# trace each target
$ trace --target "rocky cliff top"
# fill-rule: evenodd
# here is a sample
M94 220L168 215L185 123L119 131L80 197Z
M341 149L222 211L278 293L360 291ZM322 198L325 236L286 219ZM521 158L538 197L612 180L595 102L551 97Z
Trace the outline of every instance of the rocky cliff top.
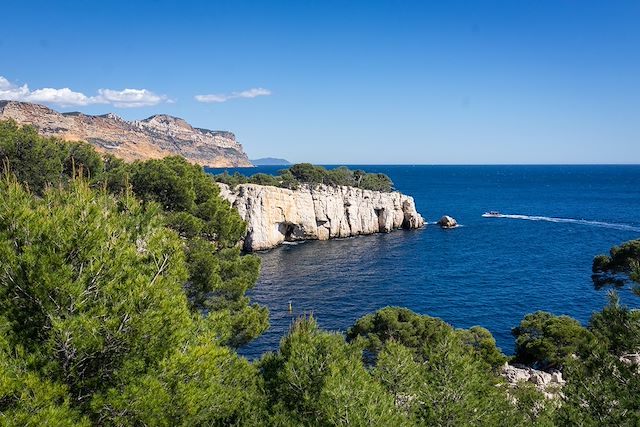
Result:
M135 121L127 121L112 113L96 116L83 114L79 112L61 113L42 105L15 101L0 101L0 119L13 119L19 124L35 126L43 136L53 136L68 140L80 140L89 142L100 152L112 154L127 161L161 158L172 155L181 155L190 161L204 166L219 167L238 167L253 166L232 132L195 128L182 119L164 114L155 115L143 120Z

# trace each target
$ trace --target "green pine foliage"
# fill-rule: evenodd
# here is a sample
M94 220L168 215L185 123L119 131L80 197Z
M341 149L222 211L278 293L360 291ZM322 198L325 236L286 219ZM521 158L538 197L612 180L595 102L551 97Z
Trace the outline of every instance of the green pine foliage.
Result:
M73 181L68 188L49 188L38 198L7 175L0 184L0 249L0 307L2 314L2 351L14 357L3 358L2 394L0 398L0 410L5 420L14 420L20 416L34 424L44 416L109 425L153 424L158 425L237 423L254 416L247 406L258 392L258 378L251 366L224 347L219 337L233 336L233 318L218 314L203 316L190 309L183 287L189 276L182 239L165 227L157 205L143 205L131 196L117 198L102 191L92 191L84 181ZM205 361L221 361L209 367Z
M362 349L356 346L347 345L342 335L321 331L313 317L300 319L293 324L290 332L281 342L279 352L272 354L267 354L259 363L264 379L272 425L293 426L304 425L313 426L352 425L398 426L408 425L408 420L394 403L393 399L365 368L362 362Z
M268 175L263 173L258 173L251 176L245 176L236 171L232 176L226 171L215 176L216 181L227 184L232 188L238 185L247 183L273 186L292 189L298 188L300 184L315 186L321 184L331 186L349 186L369 190L388 192L393 191L393 183L387 175L379 173L368 173L361 170L351 170L344 166L332 169L328 169L308 163L301 163L279 171L277 176Z
M468 425L521 425L524 421L515 411L503 382L493 369L506 360L495 346L495 341L484 329L457 330L439 319L419 315L405 308L387 307L359 319L347 333L349 341L363 345L373 355L374 371L381 382L393 396L398 405L404 408L414 422L419 425L443 425L447 426Z
M546 312L539 311L525 316L520 325L511 331L516 340L516 346L515 361L524 364L531 365L535 364L546 369L560 369L573 357L578 353L578 349L587 342L593 339L592 334L577 321L567 316L555 316Z
M592 268L594 273L599 273L608 272L612 273L621 272L627 272L631 271L637 262L640 261L640 240L632 240L622 244L622 245L612 247L609 255L599 255L594 258L593 266Z
M616 293L611 291L609 303L602 312L594 313L587 327L596 339L581 347L577 355L567 365L565 371L568 381L563 392L565 397L558 412L558 424L594 426L606 425L627 426L636 426L640 424L640 374L639 367L623 357L640 352L640 312L621 305Z
M54 138L46 138L39 136L35 128L28 126L18 126L14 121L0 121L0 161L2 170L7 169L17 176L18 180L26 185L35 193L41 194L47 186L56 185L78 175L82 175L91 179L99 177L104 169L103 161L100 155L88 144L76 142L70 143Z
M624 283L624 280L618 278L617 275L626 275L634 284L632 290L636 295L640 296L640 240L631 240L619 246L615 246L611 248L609 255L599 255L594 258L592 266L593 276L594 283L598 288L608 284L615 284L620 285Z

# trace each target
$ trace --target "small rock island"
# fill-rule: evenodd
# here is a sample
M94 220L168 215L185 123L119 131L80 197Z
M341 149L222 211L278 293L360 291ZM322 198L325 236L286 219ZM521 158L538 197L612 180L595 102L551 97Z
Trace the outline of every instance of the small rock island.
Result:
M458 227L458 223L457 222L453 217L446 215L444 215L439 219L437 223L441 228L445 229L449 229Z

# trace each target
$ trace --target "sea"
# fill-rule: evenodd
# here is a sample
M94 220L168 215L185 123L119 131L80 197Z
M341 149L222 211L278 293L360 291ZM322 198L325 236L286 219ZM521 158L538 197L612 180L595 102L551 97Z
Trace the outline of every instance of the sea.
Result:
M591 269L593 256L607 252L612 246L640 237L640 165L503 166L346 165L351 168L384 173L391 177L397 190L414 197L418 210L429 223L425 228L327 241L309 241L287 245L255 254L263 261L259 281L248 293L252 301L270 309L270 328L260 337L238 351L251 360L276 349L296 317L312 314L325 330L344 332L360 317L386 306L405 306L417 313L441 318L456 328L466 328L476 325L488 328L505 354L514 354L514 339L510 332L527 314L540 310L573 317L586 324L593 313L607 304L609 287L599 288L593 284ZM627 285L617 288L623 303L633 308L640 308L640 298L633 295ZM250 169L228 169L230 173L276 173L283 166L264 166ZM434 224L443 215L450 215L460 223L459 228L444 230ZM488 211L499 211L503 217L486 218L481 215ZM215 174L221 169L209 169Z

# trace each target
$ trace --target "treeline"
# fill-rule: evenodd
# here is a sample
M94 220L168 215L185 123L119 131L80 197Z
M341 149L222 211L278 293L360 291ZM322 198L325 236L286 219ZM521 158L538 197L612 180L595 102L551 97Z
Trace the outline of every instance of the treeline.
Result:
M499 375L500 367L508 358L497 349L492 335L484 328L456 329L436 318L422 316L402 308L386 308L359 319L345 335L323 331L312 317L297 319L277 350L252 363L235 354L235 348L259 335L267 326L267 310L250 304L244 292L258 280L259 261L254 256L242 256L234 244L244 227L237 214L219 197L216 184L202 169L176 158L124 164L112 158L103 159L88 146L38 137L32 129L0 122L0 157L9 170L0 178L0 425L121 426L233 425L238 426L327 426L331 425L424 426L637 425L640 421L640 378L637 367L625 357L640 348L640 321L638 313L621 306L613 293L610 304L584 327L571 318L540 312L527 316L513 332L516 339L515 362L562 371L568 382L555 399L548 399L529 382L509 387ZM180 215L199 225L187 232L174 219ZM638 260L625 261L632 269Z
M315 186L321 184L332 186L349 186L369 190L385 192L393 192L393 183L387 175L380 173L370 173L360 170L351 170L344 166L332 169L328 169L308 163L301 163L279 171L277 176L261 173L248 176L237 172L230 174L226 171L220 174L215 175L215 179L232 187L248 183L273 186L291 189L296 189L302 184Z

